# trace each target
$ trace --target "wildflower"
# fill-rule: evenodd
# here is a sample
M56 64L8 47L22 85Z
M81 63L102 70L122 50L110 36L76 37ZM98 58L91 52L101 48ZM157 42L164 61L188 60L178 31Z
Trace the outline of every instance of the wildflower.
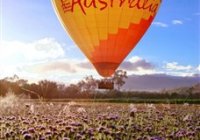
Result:
M28 131L24 130L26 131L22 131L22 135L28 134Z
M24 137L25 140L31 140L32 138L33 137L29 134L25 134Z
M75 137L75 139L79 140L80 139L82 138L82 135L78 133L77 133Z
M106 130L105 129L104 127L100 127L96 130L100 133L104 131L102 130Z
M195 132L191 131L189 131L185 134L189 137L191 137L195 136Z
M70 123L71 125L72 126L78 127L83 125L82 124L78 122L74 122Z
M31 105L30 108L30 112L33 113L34 113L34 105Z
M136 111L137 113L137 108L132 108L130 111L130 115L131 117L135 117Z
M106 129L102 132L106 135L109 135L111 132L107 129Z
M183 121L188 121L192 119L192 116L188 114L183 118Z
M69 106L73 106L77 105L77 103L73 101L72 101L68 103Z
M54 106L54 104L52 102L48 105L53 106Z
M40 130L42 131L46 129L44 126L40 126Z
M73 127L69 126L66 126L65 129L67 130L69 130Z
M152 127L149 126L145 128L145 131L150 132L152 131Z
M135 108L137 107L133 104L130 104L129 107L130 109Z
M34 128L30 128L27 130L31 133L35 133L35 129Z
M168 109L172 109L171 108L170 104L162 104L162 105L164 108L170 110Z
M89 136L90 137L94 135L94 129L90 128L89 128L87 133Z
M189 103L184 103L183 106L189 106Z
M10 136L9 132L8 134L7 132L5 135L6 138L9 138Z
M70 138L66 137L65 137L61 140L70 140Z
M78 113L86 113L86 111L83 107L79 107L77 110Z
M62 111L67 114L71 113L70 112L70 106L69 105L65 105Z
M110 110L112 108L109 106L108 105L107 110Z
M91 140L97 140L94 136L89 139Z
M147 104L147 107L151 109L156 109L155 105L153 104Z
M30 107L30 104L25 104L25 107L28 108Z
M45 140L45 138L44 137L40 137L39 140Z
M134 104L130 104L129 106L130 112L130 116L133 117L134 117L136 112L138 111L136 106Z
M51 135L53 133L50 131L45 132L46 135Z
M166 140L164 138L157 136L155 136L150 139L152 140Z
M200 126L199 126L194 129L198 132L200 132Z

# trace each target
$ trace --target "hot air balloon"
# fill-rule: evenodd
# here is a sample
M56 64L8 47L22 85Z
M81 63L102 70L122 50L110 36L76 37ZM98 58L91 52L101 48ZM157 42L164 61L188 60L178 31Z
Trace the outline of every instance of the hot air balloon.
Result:
M64 28L74 41L81 50L94 66L100 75L104 77L108 77L112 75L125 58L129 53L136 45L149 27L157 12L159 8L160 4L162 0L52 0L52 3L58 17Z

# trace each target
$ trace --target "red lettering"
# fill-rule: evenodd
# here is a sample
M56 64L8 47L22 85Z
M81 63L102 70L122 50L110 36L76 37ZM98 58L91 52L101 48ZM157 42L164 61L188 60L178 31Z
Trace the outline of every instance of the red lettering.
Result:
M120 7L123 5L126 0L120 0Z
M77 3L79 5L83 13L86 15L86 13L81 3L81 0L72 0L72 13L74 11L74 7Z
M100 10L104 10L107 6L107 3L105 1L101 0L99 0L99 3L102 4L102 8L101 6Z
M154 13L152 14L156 13L157 10L159 5L154 3L156 2L155 1L151 3L150 2L149 0L130 0L128 1L129 3L129 8L133 8L136 7L138 9L145 9L143 10L147 9L148 11Z
M154 14L158 10L159 4L154 0L120 0L116 1L118 2L117 4L113 2L117 2L114 0L61 0L62 6L64 12L74 12L75 8L78 7L80 8L82 12L86 15L86 9L84 8L99 8L101 11L105 9L109 6L110 7L116 6L121 7L126 6L126 4L124 3L128 2L129 8L135 8L140 9L147 10L152 13Z
M84 6L88 8L92 6L92 4L94 8L98 8L96 7L96 3L95 0L91 0L91 1L88 6L87 3L88 0L84 0Z
M150 11L153 13L157 13L156 12L159 6L160 5L156 4L152 6L151 7Z
M137 5L137 6L138 9L142 9L144 5L144 2L141 2L141 0L138 0ZM140 5L141 3L141 7Z
M152 2L149 6L148 4L149 0L144 0L143 9L149 9L149 11L152 5Z
M133 8L136 7L137 4L137 0L129 0L129 8ZM136 3L134 3L135 1Z
M71 4L68 2L66 1L68 0L62 0L62 2L61 0L62 6L64 13L72 10Z
M111 3L110 4L111 7L113 7L113 1L115 0L110 0Z

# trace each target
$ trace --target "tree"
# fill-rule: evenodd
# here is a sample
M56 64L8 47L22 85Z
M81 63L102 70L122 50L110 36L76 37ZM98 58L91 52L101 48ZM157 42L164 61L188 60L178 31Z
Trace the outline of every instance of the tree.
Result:
M38 85L39 85L40 92L39 93L43 96L41 97L48 98L55 98L56 97L58 92L57 83L55 82L50 81L46 80L41 80L43 81L39 81Z
M117 90L121 90L120 89L125 83L125 79L129 77L127 77L127 72L123 70L117 70L114 74L112 78L112 80L117 87Z
M81 89L81 91L84 91L89 92L94 91L97 86L97 80L92 77L94 76L86 76L88 77L84 77L86 78L82 80L78 83L78 85Z
M63 96L66 98L78 98L79 96L80 91L80 87L76 84L70 84L69 86L65 88L65 91Z

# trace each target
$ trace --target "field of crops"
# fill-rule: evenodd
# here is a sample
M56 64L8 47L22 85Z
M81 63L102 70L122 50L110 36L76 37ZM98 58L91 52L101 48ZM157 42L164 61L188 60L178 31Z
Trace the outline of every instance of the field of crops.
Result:
M191 105L187 104L181 105L157 104L158 105L150 104L130 104L96 103L63 102L33 102L29 103L16 100L11 98L0 102L0 139L11 140L88 140L200 140L200 105Z

